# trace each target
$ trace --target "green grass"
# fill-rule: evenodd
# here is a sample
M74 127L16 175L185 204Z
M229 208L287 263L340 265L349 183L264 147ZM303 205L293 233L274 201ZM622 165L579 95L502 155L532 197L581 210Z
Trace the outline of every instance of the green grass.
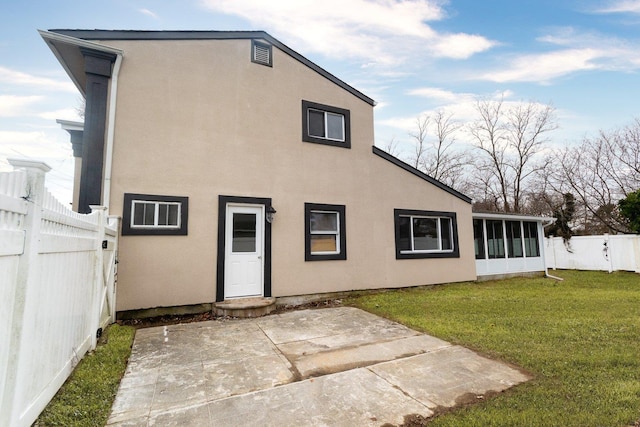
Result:
M134 327L114 325L107 328L95 352L88 354L78 365L75 370L42 413L34 425L39 426L63 426L67 427L102 426L106 424L120 381L125 371L131 348L135 331Z
M534 379L478 404L460 408L435 418L429 426L628 426L640 421L640 278L638 274L620 272L611 274L595 272L560 271L554 273L564 278L563 282L541 278L520 278L480 283L467 283L392 291L353 299L349 303L451 342L465 346L489 356L513 363L530 372Z

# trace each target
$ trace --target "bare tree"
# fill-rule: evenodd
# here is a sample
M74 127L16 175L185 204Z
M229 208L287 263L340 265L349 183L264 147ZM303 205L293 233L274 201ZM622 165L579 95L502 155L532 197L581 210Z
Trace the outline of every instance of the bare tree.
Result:
M585 208L584 226L593 230L602 230L616 232L628 232L628 226L624 218L620 216L617 207L618 201L640 188L640 119L636 119L632 124L621 129L608 132L601 131L596 138L584 139L580 146L568 147L554 154L554 174L550 177L553 185L570 189Z
M424 114L416 118L416 130L408 133L414 139L414 153L412 154L411 163L414 168L419 169L420 165L424 162L424 158L427 153L427 145L428 128L431 118L428 114Z
M469 161L467 152L459 149L456 145L455 133L461 128L461 124L453 120L452 114L447 114L442 109L434 113L432 120L434 137L433 142L429 145L428 156L424 156L420 166L423 171L434 178L450 186L459 188L464 177L464 170Z
M536 171L544 169L545 164L540 154L547 140L547 134L557 128L555 120L555 111L553 107L532 102L525 103L521 102L511 106L502 101L481 100L476 103L476 108L479 118L467 128L480 154L475 163L475 176L492 198L500 202L499 209L508 212L520 212L523 208L524 197L527 191L527 185Z
M449 186L459 189L465 185L463 180L465 167L468 163L467 153L456 145L455 133L461 128L461 124L453 119L453 114L446 114L443 110L439 110L430 115L423 115L416 118L416 130L408 134L414 139L414 151L411 158L411 165Z
M398 142L394 136L388 141L387 141L383 147L381 147L384 151L393 156L399 158L401 153L401 151L398 145Z

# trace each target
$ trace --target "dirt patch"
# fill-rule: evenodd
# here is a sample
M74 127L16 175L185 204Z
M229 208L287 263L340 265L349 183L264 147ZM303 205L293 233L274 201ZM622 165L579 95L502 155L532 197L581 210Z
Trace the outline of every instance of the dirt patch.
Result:
M487 393L480 395L472 393L467 393L457 398L454 406L448 407L439 406L433 409L433 415L429 417L425 417L419 414L409 414L404 417L404 422L397 426L388 423L383 425L382 427L421 427L428 426L433 420L439 416L456 410L462 407L473 405L478 403L484 400L489 399L501 393L498 392L489 391Z
M169 325L216 320L230 320L236 318L227 316L217 316L209 311L205 313L173 315L165 315L147 318L119 320L115 323L131 326L137 328L144 328ZM316 309L342 306L342 301L337 298L332 300L311 302L300 305L291 305L279 306L270 314L276 314L305 309Z
M430 419L419 414L410 414L404 416L404 421L401 425L397 426L398 427L419 427L426 426ZM396 427L396 426L392 424L386 423L380 427Z
M310 302L304 304L298 305L292 305L278 306L275 311L270 314L275 314L306 309L314 309L325 308L340 307L344 305L341 299L331 299L329 300Z
M144 328L158 326L197 322L220 319L218 317L214 316L212 312L204 312L206 313L175 315L164 315L155 317L136 319L118 320L116 324L132 326L136 328Z

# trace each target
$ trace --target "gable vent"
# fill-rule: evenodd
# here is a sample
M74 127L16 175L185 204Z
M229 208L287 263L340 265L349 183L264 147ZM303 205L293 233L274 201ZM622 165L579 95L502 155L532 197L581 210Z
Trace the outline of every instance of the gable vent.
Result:
M270 45L261 43L254 40L252 43L252 62L268 66L272 66L272 46Z

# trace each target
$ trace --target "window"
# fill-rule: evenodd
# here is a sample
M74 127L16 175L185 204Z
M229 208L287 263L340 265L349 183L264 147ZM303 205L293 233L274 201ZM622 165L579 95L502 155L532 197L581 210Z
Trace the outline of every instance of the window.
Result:
M188 198L184 197L162 196L125 193L124 198L123 221L122 235L187 235Z
M475 259L485 259L484 233L484 227L482 219L474 219L473 222L474 242L475 254Z
M396 209L394 214L395 218L396 253L396 259L413 258L450 257L459 257L459 251L457 245L457 234L456 215L452 212L442 212L407 210Z
M303 141L328 145L350 148L350 114L349 110L338 108L306 101L302 101L303 133Z
M251 57L251 61L255 63L267 66L272 67L272 47L271 45L254 40L252 40L252 45L251 49L252 54Z
M346 260L345 205L336 205L305 203L305 261L326 260Z
M499 220L486 220L487 243L488 257L490 259L505 258L505 252L503 226L503 221Z
M536 222L523 222L525 251L526 257L539 257L540 255L539 245L538 238L538 228Z
M522 242L521 221L505 221L506 228L506 232L508 253L508 258L519 258L524 256Z

